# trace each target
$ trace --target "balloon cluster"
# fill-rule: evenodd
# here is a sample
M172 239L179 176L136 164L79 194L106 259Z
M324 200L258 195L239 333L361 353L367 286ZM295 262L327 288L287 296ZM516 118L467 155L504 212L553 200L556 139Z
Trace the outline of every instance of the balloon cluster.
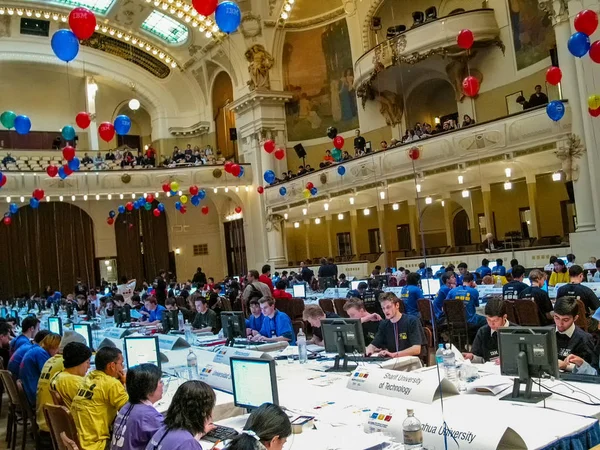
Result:
M120 135L126 135L130 130L132 125L131 120L128 116L124 115L120 115L115 118L114 123L108 122L102 122L98 127L98 133L101 139L106 142L110 142L114 138L115 134Z
M198 186L194 185L189 187L189 192L191 196L192 196L190 202L191 200L192 205L196 207L199 206L201 200L203 200L206 196L206 191L203 189L199 189ZM187 197L186 200L187 202Z
M331 155L336 162L340 162L342 159L342 153L341 149L343 148L345 141L343 137L338 135L338 131L336 127L328 127L327 132L328 137L333 140L334 147L331 151Z
M78 171L80 167L80 160L75 156L76 152L75 148L71 146L67 146L62 149L63 158L68 162L60 167L53 165L49 165L46 170L48 175L53 178L57 175L62 179L65 179L74 172Z
M480 88L480 82L476 77L469 75L463 79L462 84L462 88L465 95L469 97L474 97L478 95ZM474 36L471 30L467 29L462 29L457 36L457 45L462 49L466 50L470 50L473 45L474 41Z
M31 128L31 120L29 117L22 115L18 115L12 111L4 111L0 116L0 121L3 127L9 130L13 127L17 133L22 134L27 134Z
M318 192L318 190L314 185L312 182L307 182L303 191L303 196L308 199L308 198L312 196L316 196Z
M42 201L45 196L45 194L44 190L37 188L32 192L32 196L29 200L29 204L32 209L37 209L39 206L40 201Z
M69 15L69 25L71 29L61 29L56 31L53 35L51 41L51 46L54 53L59 59L67 63L76 58L79 50L79 40L87 40L94 34L96 25L96 18L92 11L83 7L79 7L72 10Z
M3 223L6 225L10 225L12 222L12 216L16 214L18 211L18 205L15 203L11 203L9 206L9 211L5 213L4 212Z
M244 167L240 165L230 161L227 161L224 165L224 171L234 176L235 177L239 178L243 177L244 173L245 173L244 168Z
M277 160L283 160L285 157L285 149L281 148L281 147L276 149L276 147L275 143L272 139L268 139L263 143L263 147L265 151L269 154L273 154Z
M574 20L574 26L577 31L572 35L570 37L567 44L569 51L575 56L580 58L584 56L589 52L591 59L600 64L600 41L595 41L593 45L594 49L592 50L589 37L594 33L598 26L598 16L596 12L591 10L581 10L576 16Z
M152 210L152 212L155 217L159 217L165 209L165 205L159 202L157 206L153 211L152 208L155 198L153 194L147 194L146 198L141 197L133 201L128 202L124 205L119 205L117 209L119 214L125 214L126 212L130 212L134 210L144 209L148 211ZM114 210L111 210L107 219L107 225L113 225L116 214Z
M231 33L237 30L241 22L241 12L239 7L235 2L229 1L225 1L217 5L217 0L193 0L192 4L195 10L202 16L209 16L215 12L215 21L220 30L225 33Z

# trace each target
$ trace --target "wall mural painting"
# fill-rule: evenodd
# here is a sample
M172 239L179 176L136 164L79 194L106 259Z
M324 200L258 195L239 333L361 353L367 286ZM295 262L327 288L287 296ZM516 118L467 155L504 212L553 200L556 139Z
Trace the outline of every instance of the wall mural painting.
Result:
M541 61L549 56L549 50L555 46L555 35L550 18L546 12L539 9L538 0L509 0L510 12L510 19L513 38L513 43L517 66L517 70L521 70Z
M349 36L346 21L343 19L324 26L303 31L286 33L283 56L284 78L285 89L293 93L293 98L286 106L288 141L300 141L324 137L328 127L335 126L341 133L358 127L357 97L354 87L354 76Z

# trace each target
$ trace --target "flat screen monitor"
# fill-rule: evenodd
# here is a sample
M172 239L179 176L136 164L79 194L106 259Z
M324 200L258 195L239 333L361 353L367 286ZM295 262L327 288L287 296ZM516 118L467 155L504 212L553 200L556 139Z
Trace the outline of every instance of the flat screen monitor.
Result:
M125 355L127 370L142 363L148 363L156 365L161 370L161 363L160 358L158 336L141 337L124 337L124 343Z
M321 327L325 350L326 353L337 353L334 366L331 371L349 371L347 354L352 354L357 353L361 355L365 354L366 349L362 325L360 319L338 318L326 319L321 320ZM343 367L338 366L341 360L343 363Z
M440 280L438 279L422 279L421 282L421 287L424 295L427 296L433 296L437 295L437 294L440 289Z
M529 278L523 278L523 283L527 285L527 286L531 286L531 282Z
M221 312L221 321L223 333L224 337L226 337L229 345L232 345L235 338L246 337L246 327L245 320L243 312L239 311L230 311L226 312Z
M368 284L368 281L366 280L353 280L352 282L351 280L350 286L351 290L356 290L358 289L358 285L362 282L364 282Z
M436 264L438 265L433 265L432 264L431 269L433 273L434 274L444 266L441 264Z
M489 269L491 269L493 271L497 265L498 264L494 261L490 261L488 265Z
M74 324L73 327L73 331L83 336L86 342L86 344L90 349L94 349L93 348L92 332L90 324Z
M255 409L265 403L279 404L276 371L275 361L250 358L230 357L230 363L233 393L235 406L251 409Z
M305 298L306 296L306 286L303 284L296 284L292 286L293 293L293 297L296 298Z
M48 320L48 328L50 332L61 335L62 337L63 332L62 321L60 317L49 317Z
M566 266L568 263L568 261L566 256L561 256L556 259L558 259L562 260Z

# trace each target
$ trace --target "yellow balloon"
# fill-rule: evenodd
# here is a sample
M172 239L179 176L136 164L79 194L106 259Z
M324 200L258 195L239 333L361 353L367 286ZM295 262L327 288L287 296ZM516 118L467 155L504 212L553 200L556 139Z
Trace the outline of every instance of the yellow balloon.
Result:
M600 108L600 96L595 94L588 97L588 105L590 109L595 110L599 108Z
M172 191L177 191L179 190L179 186L178 182L174 181L170 183L171 192Z
M180 202L183 204L187 203L188 199L189 198L185 195L182 195L180 198Z
M309 198L311 195L310 191L308 189L304 189L306 190L303 190L303 195L305 198Z

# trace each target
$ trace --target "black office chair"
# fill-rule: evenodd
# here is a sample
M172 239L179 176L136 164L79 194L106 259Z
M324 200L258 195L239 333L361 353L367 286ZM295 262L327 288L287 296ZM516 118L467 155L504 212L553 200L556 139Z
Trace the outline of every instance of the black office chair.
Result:
M412 13L413 20L413 24L412 27L416 27L421 25L424 23L424 19L425 17L423 12L421 11L416 11Z
M425 22L426 22L438 19L437 18L437 10L435 6L431 6L425 10Z
M389 39L393 38L406 31L406 26L404 25L395 25L397 26L388 27L387 32L387 36L386 34L387 39Z

